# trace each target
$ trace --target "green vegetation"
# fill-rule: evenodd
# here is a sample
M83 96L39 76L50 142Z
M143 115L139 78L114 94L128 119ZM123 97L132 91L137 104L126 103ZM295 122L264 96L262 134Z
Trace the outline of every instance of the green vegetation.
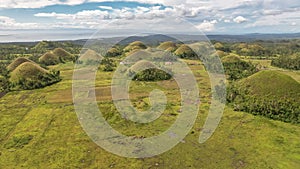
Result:
M227 56L226 56L221 59L222 62L224 67L225 73L227 76L229 80L235 80L247 77L257 72L256 65L255 67L252 63L241 60L238 56L232 54Z
M7 70L10 71L11 71L15 70L18 66L22 64L22 63L29 62L34 63L32 61L26 58L22 57L15 59L12 63L7 66Z
M66 50L73 54L77 54L79 53L81 49L81 45L77 45L73 43L69 42L60 42L46 41L42 41L36 44L32 48L30 45L29 51L30 53L34 52L32 53L40 54L40 55L49 51L57 49L62 49ZM58 55L59 55L61 51L59 50L58 51ZM66 54L67 53L63 52L64 53Z
M10 89L10 83L8 79L0 75L0 93L4 92L8 92Z
M125 52L129 52L135 50L141 49L145 49L148 47L146 45L139 41L137 41L130 43L130 44L122 50Z
M62 62L76 61L74 59L76 58L71 54L65 50L61 48L56 48L53 50L53 54L59 57Z
M177 47L177 46L174 42L170 41L166 42L164 42L160 44L157 48L161 50L166 50L164 51L172 52L176 51Z
M237 54L247 56L262 56L266 55L267 52L265 48L259 44L252 44L242 43L238 43L240 44L235 44L231 47Z
M274 66L282 68L296 70L300 70L300 53L296 53L290 56L280 56L272 60L272 66Z
M63 63L73 61L75 61L75 56L73 55L61 48L57 48L52 51L47 52L39 58L39 62L47 66L51 65L55 65L59 63Z
M18 66L15 70L11 72L10 82L11 82L13 87L17 88L26 89L32 89L41 88L55 83L59 81L60 81L59 72L60 71L50 71L50 72L42 68L38 65L33 63L27 62L25 62Z
M168 80L172 78L172 75L169 74L162 70L154 68L149 68L151 69L147 69L137 73L134 77L133 79L141 81L153 81Z
M293 40L273 42L265 41L246 43L215 42L217 53L221 53L226 73L234 78L229 78L227 101L229 102L219 126L211 138L203 144L198 144L198 139L209 110L212 95L209 77L207 70L199 60L193 59L194 55L188 55L182 53L186 59L182 59L192 70L198 83L201 102L197 119L190 133L174 148L160 155L144 159L133 159L123 158L106 151L92 142L80 125L74 109L72 95L72 79L74 63L70 62L61 63L43 68L34 62L36 57L60 47L64 48L75 56L79 54L78 45L58 42L42 42L34 48L35 44L21 45L4 44L0 46L0 135L0 168L131 168L136 169L147 168L261 168L298 169L300 165L299 161L300 155L299 136L300 130L299 124L300 76L299 71L291 71L270 66L272 58L283 56L293 56L299 48ZM115 68L126 55L131 52L133 61L142 60L145 55L156 54L153 59L159 61L163 64L170 60L169 55L161 55L157 49L134 49L129 52L123 52L119 55L114 54L109 57L104 57L96 75L95 87L96 99L100 110L107 121L114 129L127 136L150 137L166 131L174 122L180 114L180 89L170 74L155 68L136 73L134 79L130 84L129 94L132 105L139 110L148 110L150 106L149 93L154 89L163 90L168 100L166 108L161 117L151 123L145 124L136 123L122 118L112 102L111 93L111 81ZM99 49L83 51L84 57L76 61L85 64L100 64L96 62L102 57ZM23 62L12 71L7 71L7 66L17 58L30 58L31 61ZM137 70L151 64L147 61L141 61L131 67L132 71ZM255 66L251 63L260 64L267 70L256 73ZM252 50L245 54L236 46L240 45ZM40 88L35 90L21 90L33 87ZM263 50L256 50L252 47L263 48ZM14 85L10 81L14 81Z
M27 135L23 136L15 136L4 145L4 148L10 149L13 148L22 148L30 142L31 139L32 141L33 136L31 135Z
M276 71L262 71L247 78L237 82L233 83L229 88L227 99L230 102L234 104L235 110L248 112L257 115L262 115L273 119L285 121L285 122L300 123L300 84L288 75L283 74Z
M142 81L153 81L168 80L172 78L172 74L171 71L167 70L166 71L158 69L157 66L148 61L144 60L141 60L133 65L130 69L129 72L129 76L133 76L134 81L135 80ZM145 69L146 68L148 69ZM143 70L144 69L146 70ZM168 72L170 73L167 73Z
M120 47L116 46L115 46L111 48L107 51L106 56L109 57L113 57L120 56L122 53L122 51Z
M87 49L80 57L78 61L77 59L77 62L81 62L87 65L99 64L101 60L102 58L103 60L103 57L95 51L90 49Z
M47 52L39 58L39 62L43 64L48 66L51 65L55 65L59 63L62 63L59 57L53 53L51 52Z
M101 63L101 66L99 67L101 67L103 71L110 72L114 70L116 66L116 63L115 65L114 60L110 59L106 57L106 58L103 59Z
M184 44L180 46L174 53L176 55L181 58L186 58L190 59L197 58L197 54L187 45Z

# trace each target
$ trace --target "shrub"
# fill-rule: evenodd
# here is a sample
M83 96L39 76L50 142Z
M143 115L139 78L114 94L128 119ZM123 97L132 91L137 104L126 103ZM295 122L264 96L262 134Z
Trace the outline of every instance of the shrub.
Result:
M297 53L291 56L280 56L277 58L272 60L271 65L274 66L282 68L296 70L300 70L300 53Z
M147 69L139 72L135 74L133 79L140 81L153 81L168 80L172 78L172 75L162 70L153 68L149 68L151 69Z

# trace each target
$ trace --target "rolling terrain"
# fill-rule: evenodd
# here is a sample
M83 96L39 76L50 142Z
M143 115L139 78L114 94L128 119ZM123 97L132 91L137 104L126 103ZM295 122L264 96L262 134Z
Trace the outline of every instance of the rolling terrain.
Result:
M299 138L300 128L299 123L288 123L277 120L273 120L266 116L238 111L231 105L226 106L221 122L211 138L203 144L199 144L198 140L208 113L212 95L209 76L202 62L190 59L194 55L187 46L174 45L170 42L162 43L158 48L181 55L181 60L185 62L193 72L198 84L201 103L196 121L191 131L179 144L169 151L151 158L137 159L120 157L104 150L93 142L84 131L79 122L74 109L72 94L72 82L74 65L71 61L76 50L70 54L59 48L57 44L52 46L45 42L41 42L34 50L39 49L39 57L48 52L59 58L69 56L66 60L43 68L27 58L19 59L10 66L10 78L29 77L37 72L46 73L51 70L56 70L60 72L60 81L39 89L29 90L13 90L4 95L0 99L0 168L131 168L135 169L146 168L195 168L232 168L236 169L245 168L253 169L262 168L298 169L300 165L300 147ZM132 105L139 110L144 111L150 107L149 93L156 88L165 92L168 100L166 109L158 119L150 123L144 124L136 123L121 117L112 101L111 90L111 83L115 67L122 63L123 56L133 55L137 52L147 55L151 52L142 42L134 43L130 41L131 45L121 47L115 46L105 64L100 66L96 73L95 89L96 99L98 106L108 123L115 129L125 135L139 138L150 137L163 132L173 124L181 112L180 103L180 90L174 79L151 81L135 80L130 83L129 94ZM299 96L300 75L298 71L283 69L271 66L272 59L259 59L246 56L226 56L231 54L225 50L226 46L218 45L227 54L221 59L229 63L234 73L241 73L240 69L260 68L259 72L246 73L241 79L235 79L240 86L248 89L260 98L273 94L278 98ZM82 54L84 58L80 64L84 65L95 64L94 61L103 56L96 50L84 50ZM106 71L100 68L108 65L113 68ZM134 66L143 67L145 63L140 64ZM45 46L50 48L45 51ZM244 47L244 44L237 44Z

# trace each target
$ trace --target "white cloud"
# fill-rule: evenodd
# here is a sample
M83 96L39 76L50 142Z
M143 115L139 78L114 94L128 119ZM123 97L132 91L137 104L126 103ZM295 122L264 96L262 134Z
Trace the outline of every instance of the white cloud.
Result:
M15 19L8 17L4 16L0 16L0 28L5 29L33 29L38 27L38 24L36 23L20 23L15 21Z
M280 10L270 9L272 10L263 10L262 14L263 12L263 15L277 15L282 14L282 11Z
M81 4L85 2L85 0L63 0L65 1L57 0L30 0L32 1L24 0L1 0L0 4L0 8L39 8L52 5L61 4L70 5L74 5Z
M214 30L215 30L215 24L218 22L215 20L210 21L204 20L202 23L196 26L197 28L204 32L210 32Z
M217 31L221 29L219 26L233 25L231 23L246 23L239 26L240 29L244 28L277 25L295 26L300 23L300 19L296 17L300 15L300 0L287 0L283 1L277 0L211 0L204 0L123 0L129 2L137 2L149 4L162 4L163 7L158 6L148 7L141 5L137 7L125 7L121 9L117 9L110 6L97 6L100 8L93 10L85 10L73 14L59 13L54 11L49 13L44 13L44 12L35 14L36 17L46 17L53 18L53 26L60 27L81 27L86 28L95 27L104 23L112 21L117 21L120 23L129 24L131 19L133 23L138 21L155 23L155 20L182 18L189 20L194 24L203 21L198 27L206 31ZM87 2L118 2L122 0L30 0L0 0L0 8L39 8L51 5L59 4L74 5L81 4ZM31 26L38 26L38 25L31 23ZM217 22L222 22L222 24L216 25ZM44 27L41 22L39 27ZM16 21L12 21L16 23L10 25L17 25ZM6 21L6 25L8 25L8 21Z
M293 22L296 23L300 22L300 18L297 16L300 16L300 9L298 10L286 10L283 12L279 13L276 15L264 15L257 18L256 18L255 22L249 25L249 27L253 27L268 26L276 26L280 25L285 26L293 26L292 24Z
M232 20L235 22L238 23L243 23L247 21L247 19L242 16L238 16Z
M109 6L99 6L99 8L109 10L113 10L113 8Z
M50 13L38 13L33 16L42 17L53 17L57 19L75 20L84 21L88 21L93 19L95 20L106 19L110 19L111 16L110 15L107 11L95 10L83 10L85 11L81 11L75 14L71 14L57 13L54 12Z

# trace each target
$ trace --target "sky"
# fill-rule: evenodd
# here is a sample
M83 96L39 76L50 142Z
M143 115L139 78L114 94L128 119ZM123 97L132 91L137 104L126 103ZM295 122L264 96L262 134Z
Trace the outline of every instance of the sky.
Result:
M207 34L236 34L259 33L294 33L299 32L300 18L300 0L195 0L94 0L0 0L0 41L12 41L26 39L33 36L37 39L47 39L81 38L92 35L95 31L99 31L105 36L128 34L136 32L151 33L188 33L198 31Z

